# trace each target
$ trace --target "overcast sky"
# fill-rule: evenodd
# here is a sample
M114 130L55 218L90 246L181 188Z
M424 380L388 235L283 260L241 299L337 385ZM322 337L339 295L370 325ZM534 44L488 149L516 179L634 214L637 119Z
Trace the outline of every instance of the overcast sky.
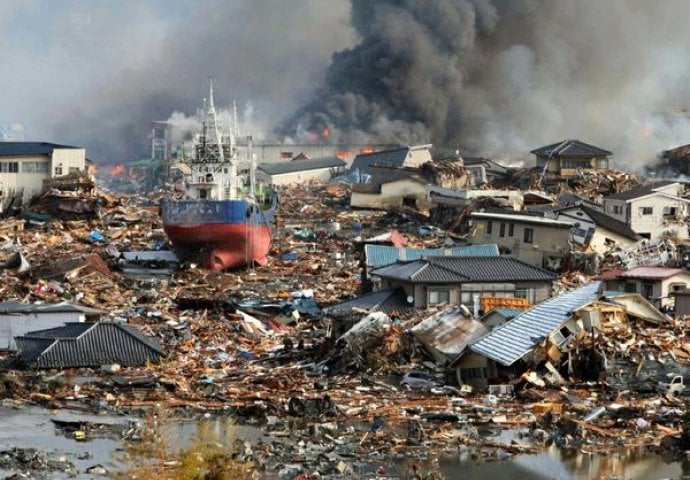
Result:
M217 105L228 108L234 99L252 134L266 138L277 132L290 140L305 141L328 126L333 141L432 143L510 162L530 159L529 149L575 137L613 151L619 165L639 166L651 162L661 150L690 142L690 55L689 1L681 0L276 0L0 0L0 122L23 122L27 139L85 145L89 156L99 163L119 163L147 156L149 121L172 119L186 126L205 94L205 78L216 77Z

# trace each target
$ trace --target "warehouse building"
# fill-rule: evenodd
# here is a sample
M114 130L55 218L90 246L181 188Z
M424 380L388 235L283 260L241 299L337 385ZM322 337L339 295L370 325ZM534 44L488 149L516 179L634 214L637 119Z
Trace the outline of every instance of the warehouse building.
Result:
M42 142L0 142L0 209L4 210L12 200L20 200L25 203L32 197L41 193L44 179L68 174L74 172L86 170L85 148Z
M270 164L260 164L256 172L256 176L257 182L273 186L282 186L293 184L307 183L311 181L320 181L327 182L335 176L343 172L346 166L346 162L335 157L325 157L327 158L296 160Z

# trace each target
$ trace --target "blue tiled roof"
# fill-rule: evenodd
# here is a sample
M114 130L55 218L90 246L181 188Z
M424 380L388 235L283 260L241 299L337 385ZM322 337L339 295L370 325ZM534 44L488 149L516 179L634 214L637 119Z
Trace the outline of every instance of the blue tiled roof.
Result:
M320 169L327 168L337 168L346 166L346 162L335 157L326 157L322 158L301 160L287 161L276 163L264 163L258 166L258 168L270 175L275 175Z
M554 273L511 257L501 256L481 256L447 257L428 257L424 259L411 262L398 262L372 271L372 275L413 283L430 284L442 284L484 282L532 281L552 281L559 277Z
M597 298L601 282L593 282L584 286L545 301L519 315L497 328L474 344L469 348L474 352L493 360L508 367L520 359L567 320L575 309L579 308L589 303Z
M392 264L399 260L406 261L411 261L418 260L424 257L439 256L498 256L499 253L497 244L476 245L434 249L409 248L398 248L390 246L367 244L365 245L366 263L367 267L377 268Z

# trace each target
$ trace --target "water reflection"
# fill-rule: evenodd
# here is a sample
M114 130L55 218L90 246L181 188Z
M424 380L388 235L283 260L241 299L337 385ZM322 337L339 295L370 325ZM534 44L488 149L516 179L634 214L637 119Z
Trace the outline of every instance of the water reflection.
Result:
M550 446L542 453L531 455L518 455L506 460L490 460L478 461L467 454L461 454L443 457L439 461L441 472L448 478L470 478L480 480L495 480L499 478L527 478L539 480L594 479L656 479L679 478L683 475L690 475L690 461L668 458L642 448L606 453L585 453L580 450L568 449L560 449L555 446Z

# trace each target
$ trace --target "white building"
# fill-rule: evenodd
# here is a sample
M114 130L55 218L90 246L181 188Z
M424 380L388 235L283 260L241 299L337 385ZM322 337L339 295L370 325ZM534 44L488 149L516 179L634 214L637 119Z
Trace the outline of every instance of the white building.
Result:
M681 239L688 239L688 228L686 220L689 211L688 206L690 201L681 197L684 187L682 183L670 181L656 181L622 192L604 198L604 206L606 214L626 224L636 233L645 238L654 239L662 235L675 236Z
M45 329L63 327L65 323L92 321L97 321L105 312L92 308L70 304L65 302L56 304L25 304L18 302L1 302L0 307L0 350L16 350L15 337L24 335L28 332Z
M0 204L5 205L8 199L20 194L25 203L32 197L41 193L44 179L68 174L73 172L86 170L85 148L42 142L0 142Z
M286 161L279 163L263 164L258 167L256 171L256 178L257 182L273 186L283 186L291 184L298 184L307 183L310 181L320 181L327 182L335 176L343 172L346 164L346 162L335 157L327 157L327 158Z

